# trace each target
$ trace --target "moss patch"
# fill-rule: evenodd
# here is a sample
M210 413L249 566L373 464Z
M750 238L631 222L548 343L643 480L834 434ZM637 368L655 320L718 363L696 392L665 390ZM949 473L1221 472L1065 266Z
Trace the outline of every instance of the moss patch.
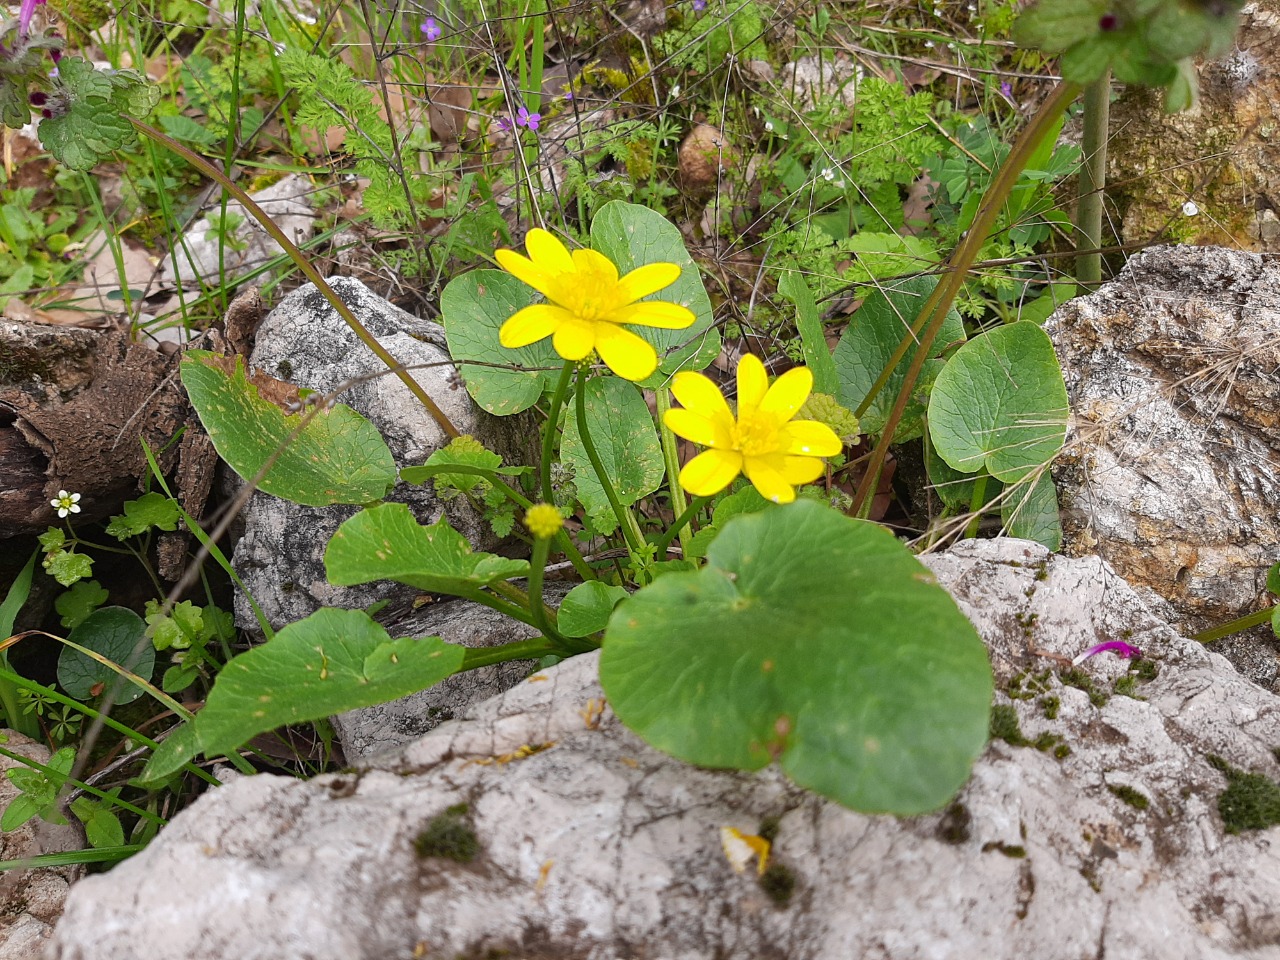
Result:
M1061 702L1059 697L1055 696L1047 696L1040 699L1039 703L1044 713L1045 718L1049 720L1053 720L1057 718L1060 712Z
M955 801L944 811L936 831L938 838L944 842L953 845L961 845L970 839L971 833L972 816L966 805L959 801Z
M415 840L414 849L421 858L446 858L461 863L468 863L474 860L480 849L479 841L471 822L468 805L459 804L450 807L433 818Z
M1011 845L1000 842L989 842L984 845L982 849L984 853L994 850L999 852L1007 857L1015 859L1025 859L1027 855L1025 847L1018 845Z
M1008 704L997 704L992 707L989 730L991 739L998 739L1016 747L1032 747L1043 752L1050 752L1058 759L1063 759L1071 753L1070 747L1066 745L1061 736L1047 731L1038 735L1035 740L1030 740L1023 734L1015 707Z
M1109 694L1097 688L1089 675L1083 671L1076 668L1072 668L1062 671L1059 675L1060 681L1065 685L1074 687L1085 692L1094 706L1100 707L1106 704L1110 698Z
M1115 796L1130 806L1140 811L1148 809L1150 802L1147 796L1140 791L1128 785L1108 785L1108 790Z
M794 872L784 865L775 862L770 864L760 877L758 882L761 888L774 904L781 908L788 906L797 885L797 880Z
M1280 784L1261 774L1242 771L1233 767L1221 757L1211 755L1206 759L1226 776L1229 786L1219 797L1218 806L1227 834L1238 834L1245 830L1265 829L1280 823Z

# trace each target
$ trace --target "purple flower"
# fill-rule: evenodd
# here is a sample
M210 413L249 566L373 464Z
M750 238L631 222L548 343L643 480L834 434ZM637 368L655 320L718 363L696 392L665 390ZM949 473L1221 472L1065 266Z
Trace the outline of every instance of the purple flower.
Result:
M530 113L525 106L520 106L514 123L518 126L524 126L531 130L536 131L539 127L541 116L539 113Z
M1123 641L1113 640L1097 644L1078 656L1072 661L1072 665L1079 665L1087 659L1104 652L1113 652L1118 656L1125 659L1138 659L1142 656L1140 649Z
M22 0L20 7L18 22L19 37L23 40L28 38L30 24L34 14L36 7L44 4L46 0Z
M507 117L497 117L495 120L495 124L498 129L504 132L509 132L512 128L512 121Z
M427 17L421 27L421 31L428 43L434 42L440 38L443 32L434 17Z
M1012 100L1012 87L1011 82L1005 81L1000 84L1000 93L1007 99Z
M693 0L692 4L694 11L699 12L703 11L706 7L706 0Z

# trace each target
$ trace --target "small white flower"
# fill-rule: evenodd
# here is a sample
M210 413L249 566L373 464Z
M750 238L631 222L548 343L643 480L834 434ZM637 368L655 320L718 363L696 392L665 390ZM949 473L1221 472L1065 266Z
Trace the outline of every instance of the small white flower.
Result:
M825 181L830 182L834 181L836 176L835 171L830 168L823 168L820 173L820 175Z
M1200 211L1200 209L1194 201L1188 200L1182 206L1182 212L1185 216L1190 217L1198 215Z
M668 98L673 100L679 97L681 90L681 86L677 83L671 87Z
M765 132L773 132L774 128L774 124L770 121L766 121L764 125Z
M935 46L934 41L930 40L926 40L923 45L927 48L932 48Z
M78 513L82 510L78 503L82 496L78 493L69 493L65 490L60 490L56 499L50 500L51 506L57 509L59 518L65 518L71 513Z

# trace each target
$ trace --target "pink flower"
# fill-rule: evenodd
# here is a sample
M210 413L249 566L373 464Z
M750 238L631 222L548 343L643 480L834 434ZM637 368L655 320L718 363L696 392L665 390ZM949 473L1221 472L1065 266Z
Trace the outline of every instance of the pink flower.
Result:
M30 24L34 14L36 7L44 4L46 0L22 0L20 7L18 22L19 35L20 39L24 40L28 38Z
M521 106L518 110L515 122L517 126L524 126L531 130L536 131L539 127L541 117L539 113L530 113L525 106Z
M494 121L497 128L498 129L504 132L509 132L512 128L512 121L507 117L497 117Z
M1077 665L1094 656L1104 652L1113 652L1118 656L1125 659L1139 659L1142 655L1140 649L1123 641L1113 640L1097 644L1073 659L1072 664Z
M427 17L421 27L421 31L428 43L434 42L440 38L443 32L434 17Z

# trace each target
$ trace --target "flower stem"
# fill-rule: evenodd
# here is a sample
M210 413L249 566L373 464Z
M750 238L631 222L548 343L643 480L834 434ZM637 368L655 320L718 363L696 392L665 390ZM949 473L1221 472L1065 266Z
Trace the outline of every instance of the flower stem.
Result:
M574 361L566 361L552 397L543 439L542 460L540 465L542 496L543 502L555 504L551 480L551 470L555 447L554 441L559 418L559 413L564 401L569 382L576 364Z
M966 527L964 535L966 539L971 539L977 536L984 506L988 474L982 472L975 478L973 492L970 503L970 511L972 516Z
M665 424L665 414L671 407L671 395L669 389L663 387L656 390L656 402L658 417L659 432L673 511L680 517L687 513L688 502L678 480L680 469L676 436ZM681 528L678 524L674 529L678 532ZM670 538L666 538L666 544L670 543Z
M1216 627L1211 628L1194 635L1192 639L1205 644L1236 634L1260 625L1271 620L1274 614L1274 607L1268 607Z
M1081 251L1076 257L1076 274L1081 284L1092 287L1101 282L1101 258L1100 254L1107 156L1107 143L1109 128L1110 70L1085 88L1083 119L1082 165L1080 170L1077 212L1077 249Z
M711 496L698 496L688 505L670 527L655 543L657 559L662 560L671 542L688 524L690 520L710 502Z
M576 414L580 435L584 448L614 513L618 520L621 531L628 548L633 557L641 553L635 529L634 519L622 506L591 438L586 416L585 390L587 377L580 377L577 384L576 395Z

